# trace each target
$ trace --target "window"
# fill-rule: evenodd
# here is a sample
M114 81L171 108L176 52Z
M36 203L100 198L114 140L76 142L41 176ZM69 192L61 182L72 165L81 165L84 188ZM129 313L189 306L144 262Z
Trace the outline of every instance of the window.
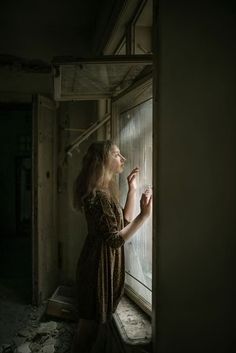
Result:
M140 167L138 196L139 200L146 186L152 185L152 85L146 83L138 88L130 91L127 96L123 95L113 106L112 114L116 116L113 120L113 135L117 137L117 141L122 152L127 159L126 166L127 173L136 166ZM128 243L125 244L126 266L126 291L146 312L151 313L152 289L152 216ZM126 22L124 36L113 52L116 56L125 53L140 55L152 53L152 16L153 0L143 0L135 10L132 17ZM120 177L121 202L124 206L127 190L126 176L124 172ZM137 198L135 215L139 214L139 201ZM126 14L128 19L129 12L127 9ZM113 40L117 43L117 35Z
M145 0L147 1L143 1L143 3L140 9L139 13L137 13L135 19L133 20L132 27L132 50L133 54L150 54L152 51L152 13L153 1L151 0Z
M117 122L118 142L121 152L127 158L125 172L120 175L119 184L120 182L120 200L122 205L124 205L127 192L127 174L136 166L140 167L136 207L135 212L135 217L140 211L139 200L143 191L147 185L152 185L152 105L151 84L149 83L135 91L131 91L127 96L122 98L116 103L117 111ZM152 283L152 218L151 216L142 227L125 245L126 267L126 290L131 294L149 311L151 310Z
M121 12L122 14L118 19L115 26L116 30L112 32L111 36L103 50L103 54L115 55L148 54L152 53L152 35L153 13L153 0L134 0L125 2Z

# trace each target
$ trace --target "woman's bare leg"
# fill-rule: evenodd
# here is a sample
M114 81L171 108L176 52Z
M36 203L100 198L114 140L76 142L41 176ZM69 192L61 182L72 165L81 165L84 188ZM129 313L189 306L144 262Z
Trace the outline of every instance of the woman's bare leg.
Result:
M72 348L71 353L89 353L91 350L95 342L97 335L98 329L98 325L95 321L91 320L80 319L78 325L72 344Z

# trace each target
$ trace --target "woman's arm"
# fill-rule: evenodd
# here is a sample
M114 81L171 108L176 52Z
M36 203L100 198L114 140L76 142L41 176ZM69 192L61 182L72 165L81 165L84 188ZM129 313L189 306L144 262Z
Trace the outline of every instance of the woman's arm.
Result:
M136 194L137 186L136 177L139 171L139 169L137 166L136 168L132 170L132 171L127 178L128 186L128 191L126 201L123 212L124 216L124 219L129 222L131 222L133 219L134 211L136 200Z
M147 219L150 216L152 207L152 196L149 196L143 193L140 201L140 205L141 211L136 218L119 232L119 235L126 241L134 235L135 233L142 225Z
M94 222L95 228L99 236L100 234L110 247L114 248L118 248L122 246L126 240L128 240L142 225L149 216L151 212L152 200L145 194L142 195L140 202L140 212L138 216L130 223L121 230L118 230L117 220L110 202L106 195L106 194L100 192L95 198L94 202L89 206L89 211Z
M133 220L134 211L136 200L136 191L128 191L126 201L123 212L125 221L130 222Z

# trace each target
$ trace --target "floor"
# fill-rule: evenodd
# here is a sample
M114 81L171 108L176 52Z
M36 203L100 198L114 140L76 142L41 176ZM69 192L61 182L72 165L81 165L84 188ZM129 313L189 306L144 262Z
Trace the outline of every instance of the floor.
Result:
M39 307L31 306L32 289L31 270L30 241L26 239L1 239L0 242L0 353L57 353L63 353L70 352L70 348L73 334L76 324L64 321L60 321L45 315L46 302Z
M45 304L39 307L35 307L22 301L12 289L9 285L1 283L0 286L0 353L28 353L32 352L49 353L65 353L70 351L70 349L73 333L75 328L75 324L68 322L56 320L45 316Z
M32 277L31 268L32 268L30 239L23 238L7 239L0 238L0 353L69 353L73 335L76 327L75 323L50 317L45 314L47 302L38 307L31 305L32 291ZM101 325L95 347L94 346L93 353L147 352L146 347L146 341L139 345L128 344L127 349L124 349L124 343L117 331L106 325ZM139 341L141 333L147 339L150 335L150 327L145 324L145 318L141 317L134 319L134 315L122 301L119 313L123 323L122 328L126 322L126 334L128 341L133 340Z

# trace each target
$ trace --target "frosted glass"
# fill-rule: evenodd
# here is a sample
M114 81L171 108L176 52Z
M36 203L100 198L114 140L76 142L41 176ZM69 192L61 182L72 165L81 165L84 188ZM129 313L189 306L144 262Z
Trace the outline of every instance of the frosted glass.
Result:
M117 94L118 93L129 86L132 82L141 72L145 68L146 64L142 63L114 63L96 63L98 64L90 63L83 63L75 65L61 65L61 96L77 95L80 96L91 96L91 97L99 95L106 97Z
M150 99L121 114L119 121L120 149L122 154L127 158L125 172L120 175L121 204L124 206L127 192L127 175L136 165L140 168L135 216L140 212L140 208L139 201L146 185L152 185L152 99ZM126 284L132 288L138 295L142 297L151 304L152 276L152 215L142 227L125 245L126 267Z

